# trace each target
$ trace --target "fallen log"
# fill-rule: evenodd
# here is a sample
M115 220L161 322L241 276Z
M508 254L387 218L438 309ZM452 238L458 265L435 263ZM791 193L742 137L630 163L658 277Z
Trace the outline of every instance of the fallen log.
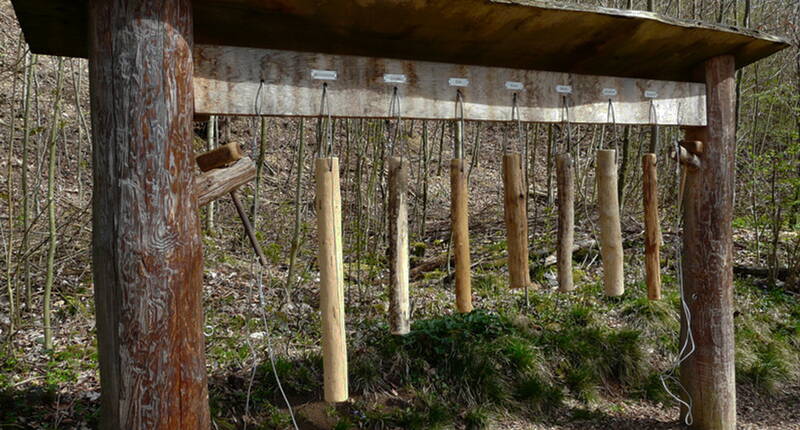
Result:
M734 265L733 270L735 274L740 275L751 276L759 278L769 278L771 274L771 268L742 265ZM777 268L776 279L783 281L787 281L791 275L792 270L785 267Z

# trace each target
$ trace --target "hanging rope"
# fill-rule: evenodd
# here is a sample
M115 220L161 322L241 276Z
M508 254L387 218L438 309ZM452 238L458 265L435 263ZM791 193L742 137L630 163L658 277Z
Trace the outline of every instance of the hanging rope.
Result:
M692 316L686 300L684 287L682 263L683 234L681 230L683 226L682 205L684 191L683 187L686 170L681 168L680 157L676 155L675 166L676 181L681 182L678 192L678 198L676 203L678 216L675 223L675 231L680 232L676 252L676 268L679 287L681 306L686 319L686 336L675 361L670 369L660 376L661 383L667 394L680 404L685 407L687 411L684 421L687 426L691 426L693 422L693 400L691 395L681 383L675 374L682 364L695 352L696 346L692 331ZM686 401L671 391L666 382L671 381L677 384L680 389L687 397ZM680 154L680 143L676 138L675 145L676 154ZM655 115L655 106L651 99L651 113ZM678 108L680 112L680 103Z
M608 100L607 119L607 123L611 123L611 139L614 143L615 157L615 162L618 166L620 157L619 150L619 141L617 133L617 128L615 110L612 99L610 97ZM605 133L603 132L601 135L601 143L600 147L603 148L605 147L604 141L604 137Z
M455 117L457 122L456 131L456 137L454 145L454 158L458 159L463 158L464 142L464 132L465 118L464 111L463 96L460 89L456 92L455 111Z
M568 97L566 94L562 96L562 121L564 124L564 131L566 134L565 139L567 146L567 152L571 152L572 148L572 141L571 124L569 106Z
M398 88L394 86L389 108L389 120L387 120L387 130L390 152L391 156L395 154L395 150L397 146L399 136L401 135L402 129L402 122L400 97L398 93ZM400 147L396 149L400 152L401 160L404 155L404 140L400 138ZM391 118L395 118L396 123L393 130L390 126Z
M277 371L270 331L266 315L266 303L263 285L263 272L264 268L260 263L258 256L254 253L253 260L251 263L251 273L256 272L256 277L255 281L258 291L259 307L260 318L264 328L267 341L267 350L271 365L271 368L279 390L289 412L294 428L299 430L295 417L292 406L286 394ZM255 348L252 344L249 325L245 323L246 331L246 342L250 351L253 362L253 367L248 385L245 409L245 417L249 417L249 412L251 399L252 389L254 382L257 368L255 364L258 359ZM261 80L254 102L254 112L257 117L261 116L260 96L265 82ZM252 302L253 294L253 284L250 284L248 296ZM243 429L247 429L248 422L245 420ZM258 199L257 195L253 198Z
M329 100L327 83L323 83L319 117L317 127L317 158L327 158L331 157L333 150L333 132L332 117Z
M518 93L514 92L512 98L512 102L511 117L512 127L516 127L517 138L516 136L517 143L516 148L511 139L506 135L502 153L507 154L510 152L517 152L522 153L522 148L526 148L524 139L522 123L521 121L518 103Z

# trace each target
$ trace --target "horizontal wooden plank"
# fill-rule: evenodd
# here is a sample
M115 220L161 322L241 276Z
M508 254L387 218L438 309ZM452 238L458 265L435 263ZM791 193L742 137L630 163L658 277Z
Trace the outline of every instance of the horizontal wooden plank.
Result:
M323 83L327 85L331 114L338 117L388 117L393 93L396 86L403 118L450 119L455 117L457 90L463 94L465 118L471 120L510 121L515 92L521 120L528 122L561 122L568 118L575 123L647 124L701 126L706 124L705 85L697 83L634 79L414 61L320 54L249 48L198 45L195 49L195 109L198 114L237 115L319 116Z
M733 55L740 68L789 46L786 40L755 31L693 21L682 21L655 13L549 1L525 0L225 0L192 0L195 41L200 44L249 47L372 57L384 57L452 63L663 80L693 80L693 69L708 59L722 55ZM87 0L11 0L32 52L54 55L85 56L88 45L86 11Z

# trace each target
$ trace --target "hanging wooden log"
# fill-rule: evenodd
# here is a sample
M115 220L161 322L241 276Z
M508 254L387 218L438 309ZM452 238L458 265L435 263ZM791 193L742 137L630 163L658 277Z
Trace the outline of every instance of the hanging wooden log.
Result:
M228 194L254 179L256 175L256 166L247 156L229 167L220 169L214 169L203 173L195 177L194 186L194 192L197 197L198 206L201 207Z
M468 193L466 175L466 164L463 158L451 160L450 172L451 186L451 221L452 237L455 260L455 271L456 305L459 312L465 313L473 311L471 288L469 231L468 222Z
M346 401L349 396L348 386L347 353L345 330L343 257L342 245L341 198L338 158L315 159L316 193L315 206L317 214L318 238L319 242L318 261L320 273L320 305L322 316L322 339L324 382L324 397L326 402L333 403Z
M701 167L701 162L699 157L689 151L684 147L679 147L679 156L674 149L670 154L673 160L679 159L680 163L689 168L698 169Z
M648 296L649 300L661 300L661 294L660 257L661 235L658 207L658 194L657 177L656 154L643 154L643 200L645 224L645 265Z
M735 73L735 59L731 56L722 56L707 61L701 71L707 86L708 126L686 129L686 140L698 140L704 143L701 168L686 170L686 183L683 207L684 235L682 252L683 286L689 313L682 312L682 341L686 339L687 328L691 327L696 349L680 364L681 383L693 400L693 428L704 430L732 430L737 427L733 303L733 255L732 224L734 210L736 136L735 129L736 86Z
M210 424L203 329L202 295L203 260L199 218L193 186L192 116L193 112L192 58L193 20L190 0L148 0L112 1L94 0L82 3L88 12L87 39L91 66L90 73L94 181L93 216L93 268L101 391L100 429L208 429Z
M504 154L502 163L504 188L504 209L507 238L508 266L510 282L510 287L514 289L527 287L531 285L529 269L528 246L528 231L526 193L521 155L517 153Z
M558 155L556 162L557 166L558 208L558 233L557 256L557 266L559 290L563 292L568 292L574 290L572 261L574 240L574 200L575 196L573 163L570 153Z
M389 216L389 269L390 273L389 292L390 305L389 310L389 323L391 333L397 335L409 334L410 326L409 279L410 273L407 195L408 189L408 164L402 157L388 157Z
M615 158L615 150L599 150L597 154L596 171L598 200L600 245L604 271L604 284L606 296L621 296L624 292L623 249L618 198L617 193L617 174Z

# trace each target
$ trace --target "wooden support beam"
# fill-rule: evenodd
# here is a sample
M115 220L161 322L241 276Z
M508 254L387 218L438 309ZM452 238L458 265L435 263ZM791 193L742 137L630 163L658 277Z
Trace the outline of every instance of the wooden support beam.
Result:
M196 163L202 172L206 172L213 169L217 169L227 167L233 164L244 157L239 144L234 142L231 142L227 144L221 145L216 148L198 155L196 158Z
M510 153L503 156L502 166L504 189L504 210L506 229L508 259L509 281L511 289L525 288L531 285L529 269L528 248L528 233L527 206L526 202L527 194L524 183L524 177L521 153Z
M468 188L465 168L466 164L463 158L451 160L450 170L451 192L451 227L453 247L455 258L455 273L456 307L459 312L465 313L473 311L471 287L471 276L469 228L468 223Z
M682 362L680 373L682 384L692 399L693 428L701 430L732 430L736 428L736 398L733 311L733 251L732 228L735 181L735 108L736 102L734 57L722 56L707 61L703 68L708 94L708 126L686 130L686 140L699 140L704 142L704 152L700 155L701 167L687 170L683 209L684 236L682 253L683 286L689 314L682 312L682 339L686 339L690 327L696 347L693 354Z
M348 386L347 351L345 329L343 253L341 211L341 196L338 158L323 158L315 161L316 194L315 205L317 215L318 237L319 242L318 259L320 274L320 305L322 317L322 343L324 375L324 398L327 403L345 402L349 396Z
M559 154L556 160L558 199L558 232L557 255L557 266L559 290L564 293L574 290L572 261L574 241L574 200L575 196L574 179L574 168L572 158L569 153Z
M194 192L197 197L198 208L204 206L234 191L243 185L253 180L256 175L256 167L254 162L250 158L246 157L241 159L231 166L226 168L209 170L197 176L194 181Z
M203 330L202 293L203 260L197 206L193 185L194 158L192 148L193 89L192 84L192 6L190 0L89 0L89 52L94 175L93 224L93 266L101 389L100 429L208 429L210 425Z
M600 150L597 154L596 172L598 200L600 245L604 271L604 283L606 296L621 296L624 292L624 260L617 187L617 172L614 150Z
M609 123L608 100L613 102L615 124L652 124L655 120L651 114L651 101L657 111L665 113L657 117L659 125L706 125L704 84L622 78L455 64L220 46L198 46L195 57L195 103L198 113L224 115L255 115L255 99L260 96L260 113L264 115L293 116L318 116L322 84L327 83L332 115L344 117L385 117L394 86L403 101L403 116L409 118L432 119L453 119L453 105L457 88L464 96L464 116L468 120L507 121L513 92L517 94L520 119L527 122L559 123L564 121L563 91L568 91L569 120L574 123Z
M642 162L643 166L643 198L645 229L645 260L646 282L649 300L661 300L661 294L660 257L661 235L660 223L658 211L658 192L657 177L656 154L643 154Z
M391 156L388 161L389 212L388 216L389 232L389 287L389 317L390 333L398 335L409 334L410 326L409 280L410 274L407 195L408 189L408 162L401 157Z

